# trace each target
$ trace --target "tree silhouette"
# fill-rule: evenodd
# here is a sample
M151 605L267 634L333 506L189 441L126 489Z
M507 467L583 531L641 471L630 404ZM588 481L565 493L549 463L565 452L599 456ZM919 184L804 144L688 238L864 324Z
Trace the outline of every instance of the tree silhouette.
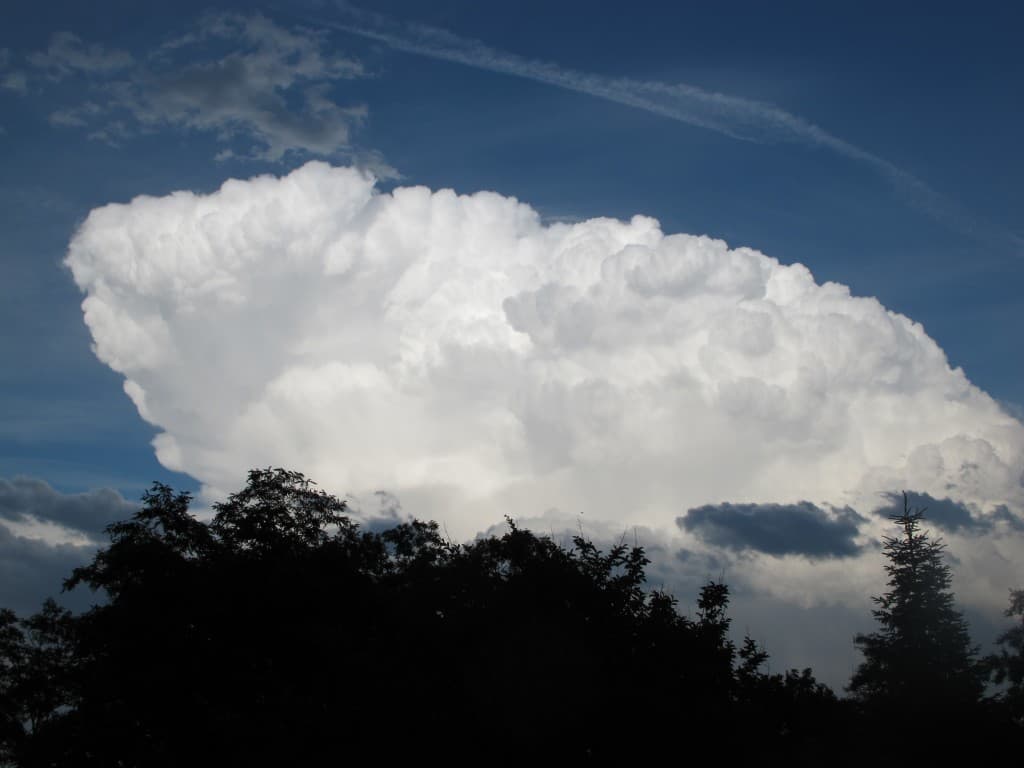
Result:
M364 531L347 516L346 505L294 471L252 470L245 488L215 506L212 522L197 520L189 511L191 497L156 482L132 519L108 526L110 544L68 579L65 586L89 585L106 599L75 619L47 606L40 621L0 614L4 744L16 765L132 766L333 764L345 759L462 761L654 759L665 752L660 736L722 741L761 755L812 754L835 733L835 697L809 674L766 675L759 670L768 656L748 639L739 652L729 636L728 586L711 581L701 590L694 620L681 615L671 594L644 590L646 556L642 548L619 544L604 552L580 535L567 547L518 527L511 519L504 533L460 545L442 539L435 522L410 521L383 532Z
M33 744L40 744L53 737L55 726L77 701L76 664L73 647L74 622L70 613L49 598L38 613L23 619L6 609L0 611L0 762L28 760Z
M997 638L997 644L1002 646L998 653L988 657L987 662L992 672L994 680L997 684L1008 684L1002 696L1002 700L1008 708L1010 715L1018 725L1024 726L1024 589L1011 590L1010 603L1004 614L1008 617L1020 619L1016 625L1008 629Z
M951 590L951 572L943 559L944 543L921 529L924 510L911 509L904 493L904 512L890 517L901 530L900 536L883 538L889 591L872 599L879 607L872 611L881 628L876 632L856 635L855 642L865 658L852 677L848 690L882 719L898 718L904 722L957 722L959 728L981 699L984 687L982 670L975 660L976 649L972 647L966 621L956 608Z

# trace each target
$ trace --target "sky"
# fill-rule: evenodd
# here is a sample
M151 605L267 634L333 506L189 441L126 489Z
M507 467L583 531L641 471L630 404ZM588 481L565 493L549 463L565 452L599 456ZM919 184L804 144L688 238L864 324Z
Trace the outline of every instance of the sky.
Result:
M504 515L559 537L581 530L603 543L629 536L653 553L650 582L673 590L688 611L704 578L725 578L733 589L735 626L765 643L778 668L810 666L840 689L856 663L852 634L872 629L870 596L884 589L880 543L906 490L947 544L958 599L982 644L998 633L1008 589L1024 585L1024 359L1020 354L1024 244L1021 198L1024 70L1015 36L1024 12L1008 3L931 4L926 16L911 4L730 3L396 2L367 4L33 3L8 12L0 36L0 604L29 611L101 543L104 523L126 516L154 479L195 493L200 509L242 486L247 468L275 465L302 471L367 519L436 518L456 540L495 530Z

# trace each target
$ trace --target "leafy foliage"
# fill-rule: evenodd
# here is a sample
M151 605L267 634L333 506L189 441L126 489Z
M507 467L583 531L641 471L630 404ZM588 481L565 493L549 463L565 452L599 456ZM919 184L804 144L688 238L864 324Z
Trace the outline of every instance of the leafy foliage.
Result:
M1003 694L1003 700L1008 707L1010 714L1019 725L1024 725L1024 589L1017 589L1010 592L1010 604L1004 614L1010 618L1017 617L1019 622L999 635L997 642L1002 647L997 654L992 655L986 660L995 682L1000 685L1008 684Z
M246 487L215 507L212 521L199 521L190 512L191 497L156 482L132 519L108 526L110 544L66 580L67 588L85 585L104 594L106 600L76 618L49 601L31 618L0 610L0 763L27 766L128 766L325 764L347 759L639 761L663 756L663 735L728 746L731 758L770 756L816 766L827 748L833 763L918 761L958 740L999 747L1019 736L1024 644L1024 591L1013 591L1008 615L1023 619L999 639L1004 648L986 666L1007 688L1000 702L981 699L983 667L975 663L964 620L953 604L943 544L919 529L923 513L904 506L899 536L884 539L890 591L875 599L879 631L855 638L866 658L850 682L854 701L839 700L807 670L769 674L767 653L747 636L739 646L731 639L730 587L711 580L700 589L693 618L680 615L673 595L644 587L647 558L642 548L619 544L604 552L580 535L568 547L520 528L509 518L506 532L459 546L443 538L433 522L411 521L379 533L364 531L347 516L346 505L294 471L270 469L251 471ZM906 730L925 727L943 739L906 739ZM1017 715L1016 727L1003 716L1004 703Z
M75 674L77 663L73 653L73 623L70 613L62 609L52 600L47 600L39 613L21 620L10 610L0 610L0 759L7 761L18 755L28 755L33 745L51 737L54 725L77 700Z
M49 605L34 618L0 615L4 743L8 759L23 765L137 766L322 764L346 758L475 760L653 758L664 751L658 735L726 740L758 754L810 755L837 733L839 708L833 694L806 672L772 676L761 671L768 655L748 639L738 651L729 636L729 587L714 581L703 586L693 620L681 615L671 594L644 589L644 550L620 544L604 552L580 536L567 547L508 523L506 532L459 546L442 538L435 523L412 521L380 533L364 531L347 516L345 503L321 491L299 473L269 468L251 472L246 487L215 508L214 520L202 523L189 513L190 497L158 483L147 493L136 516L107 528L111 543L66 581L69 588L87 584L107 599L78 618Z

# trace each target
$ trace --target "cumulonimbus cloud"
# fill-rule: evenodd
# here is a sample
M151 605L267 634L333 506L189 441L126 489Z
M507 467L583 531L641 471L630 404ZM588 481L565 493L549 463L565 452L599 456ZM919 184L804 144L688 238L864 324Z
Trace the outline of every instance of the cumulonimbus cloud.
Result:
M689 508L718 503L821 503L867 511L883 504L877 493L907 488L973 505L978 514L1023 507L1024 428L954 367L920 325L834 283L817 284L808 269L703 236L664 233L651 217L545 224L530 206L490 191L469 195L413 187L378 193L371 178L356 170L312 162L282 178L231 180L209 196L183 192L95 209L72 238L66 262L86 296L82 307L100 360L125 376L125 389L144 419L161 429L154 446L162 464L200 479L212 497L236 489L250 466L282 465L302 470L333 492L386 491L396 494L410 514L444 520L454 535L473 535L507 514L527 518L552 508L623 526L642 525L681 533L673 521Z

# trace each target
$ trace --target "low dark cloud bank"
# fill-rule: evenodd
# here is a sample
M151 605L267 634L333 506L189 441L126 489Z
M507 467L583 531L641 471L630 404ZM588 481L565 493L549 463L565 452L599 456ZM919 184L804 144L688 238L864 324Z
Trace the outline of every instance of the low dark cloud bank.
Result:
M925 523L951 533L974 535L990 532L997 522L1004 522L1012 529L1018 531L1024 530L1024 523L1004 505L1000 505L989 515L983 516L967 504L955 501L949 498L938 499L926 493L906 492L907 502L912 508L923 511ZM903 495L899 493L885 494L888 504L875 510L875 514L884 517L897 516L903 512Z
M24 477L17 477L12 480L0 479L0 520L21 523L29 522L33 519L76 530L96 538L101 538L104 529L109 523L129 518L137 508L137 504L128 501L116 491L108 488L73 494L61 493L42 480Z
M9 608L25 615L37 611L44 598L53 597L71 609L85 609L95 598L87 589L79 589L71 593L61 593L63 581L69 576L74 568L89 563L97 549L90 545L51 544L39 539L18 536L0 524L0 607Z
M794 504L731 504L707 505L691 509L676 520L678 526L684 530L694 533L707 543L735 551L753 550L772 555L802 555L813 559L855 556L862 548L854 541L864 518L849 507L827 511L810 502L805 501Z
M37 521L54 524L79 532L98 542L104 538L103 530L109 523L130 518L138 508L137 504L127 501L115 490L103 489L71 494L61 493L42 480L25 477L10 479L0 478L0 606L24 613L34 612L45 598L53 597L71 609L84 609L97 598L85 588L62 594L62 584L74 568L89 563L96 551L96 545L84 543L57 543L17 533L3 523L25 524Z

